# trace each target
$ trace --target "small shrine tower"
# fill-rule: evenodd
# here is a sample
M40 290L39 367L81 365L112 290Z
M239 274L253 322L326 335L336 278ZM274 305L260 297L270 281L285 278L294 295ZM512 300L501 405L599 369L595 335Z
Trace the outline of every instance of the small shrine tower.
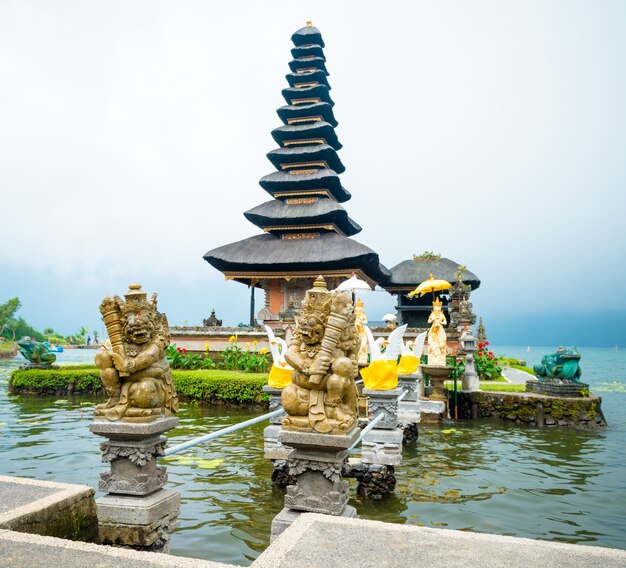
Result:
M316 276L323 275L330 289L354 274L372 286L386 279L388 272L380 265L378 255L367 247L349 238L362 228L351 219L341 204L349 200L351 195L341 184L339 176L345 169L337 153L341 146L335 131L337 122L334 116L324 52L325 45L319 30L309 23L293 34L292 60L289 64L291 71L286 77L289 86L281 92L287 104L276 110L283 124L271 132L272 136L279 147L266 155L277 171L262 178L259 184L273 198L245 212L244 216L266 233L211 250L203 256L206 261L223 273L225 277L265 291L265 305L255 317L273 327L287 326L292 322L307 289L311 288ZM254 309L251 305L251 324L254 319Z

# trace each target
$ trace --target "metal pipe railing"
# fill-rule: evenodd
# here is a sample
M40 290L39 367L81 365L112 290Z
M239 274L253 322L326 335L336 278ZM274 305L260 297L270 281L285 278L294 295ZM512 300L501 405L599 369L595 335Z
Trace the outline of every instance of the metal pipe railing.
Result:
M381 421L384 417L384 412L380 412L375 418L371 420L367 426L363 429L358 439L350 446L349 451L352 451L363 439L367 433L374 428L376 424Z
M178 453L194 446L210 441L219 437L255 424L279 415L284 413L284 409L280 408L279 409L251 419L222 429L168 448L165 451L165 456L167 456Z

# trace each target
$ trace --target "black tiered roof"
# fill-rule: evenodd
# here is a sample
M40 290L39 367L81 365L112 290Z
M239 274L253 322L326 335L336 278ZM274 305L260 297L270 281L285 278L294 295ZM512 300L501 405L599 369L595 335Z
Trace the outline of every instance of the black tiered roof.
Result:
M259 183L274 199L243 213L247 219L268 233L209 251L203 258L231 278L244 281L279 271L296 271L302 274L324 269L357 271L375 283L385 279L390 275L379 263L377 253L348 238L361 230L339 203L349 200L351 195L342 187L339 176L345 169L336 152L342 148L334 129L337 125L334 115L321 33L310 24L292 35L294 47L291 51L294 58L289 64L291 71L286 77L289 86L281 92L287 104L278 109L277 113L284 125L272 130L272 136L279 146L266 155L277 171L262 178Z

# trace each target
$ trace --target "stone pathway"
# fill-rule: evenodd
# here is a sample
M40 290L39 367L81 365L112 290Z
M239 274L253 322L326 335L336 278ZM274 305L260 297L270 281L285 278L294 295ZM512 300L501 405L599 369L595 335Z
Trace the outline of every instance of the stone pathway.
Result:
M502 367L503 376L511 383L518 384L525 384L527 380L531 379L533 376L526 372L508 367Z

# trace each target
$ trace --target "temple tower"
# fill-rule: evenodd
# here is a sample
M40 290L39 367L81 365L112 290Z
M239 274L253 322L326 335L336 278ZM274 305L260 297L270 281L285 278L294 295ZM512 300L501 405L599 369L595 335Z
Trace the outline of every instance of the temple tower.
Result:
M276 171L263 177L258 183L273 198L245 212L244 216L266 233L211 250L204 255L204 259L223 273L225 277L265 291L265 305L255 317L274 327L285 327L292 322L307 289L311 288L316 276L323 275L331 289L354 274L373 286L388 277L386 269L380 265L378 255L367 247L349 238L362 228L351 219L341 204L349 200L351 195L341 184L339 176L345 169L337 153L341 146L335 131L337 124L334 115L324 51L325 44L318 29L309 24L293 34L292 60L289 64L291 72L286 75L288 86L281 92L287 104L276 110L283 124L270 133L279 147L266 154Z

